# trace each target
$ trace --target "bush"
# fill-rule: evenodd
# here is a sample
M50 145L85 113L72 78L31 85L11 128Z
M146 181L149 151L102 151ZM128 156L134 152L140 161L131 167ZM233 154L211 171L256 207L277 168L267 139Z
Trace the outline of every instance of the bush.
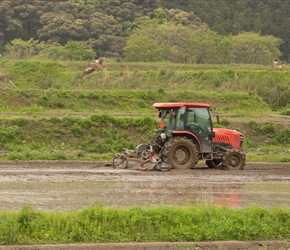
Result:
M273 123L266 123L262 126L261 126L260 130L262 134L270 136L270 137L274 135L275 133L275 127Z
M290 116L290 109L288 109L282 112L281 111L281 115L283 115Z
M290 144L290 130L289 128L286 128L282 129L278 135L276 135L272 142L272 144L277 145L282 145L289 146Z
M78 137L82 136L84 132L81 126L75 123L72 127L71 131L72 131L75 136Z

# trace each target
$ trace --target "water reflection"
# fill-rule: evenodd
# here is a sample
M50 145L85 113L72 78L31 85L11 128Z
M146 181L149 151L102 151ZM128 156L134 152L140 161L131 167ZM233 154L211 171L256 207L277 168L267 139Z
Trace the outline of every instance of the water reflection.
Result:
M14 182L0 183L0 203L1 209L18 210L27 205L31 205L33 208L43 210L76 210L85 208L91 205L98 204L111 207L152 206L161 205L194 205L198 203L202 204L235 207L243 207L251 205L256 205L269 207L282 206L290 206L290 182L234 183L236 182L227 183L223 182L213 183L199 183L179 180L179 181L97 181L71 182Z
M118 189L107 189L105 192L105 197L101 198L100 202L109 206L149 206L161 204L164 205L168 204L181 205L193 205L199 203L203 204L233 207L242 207L251 205L255 205L271 207L276 206L290 206L290 183L233 183L216 183L212 184L206 183L169 182L155 182L136 182L118 183Z

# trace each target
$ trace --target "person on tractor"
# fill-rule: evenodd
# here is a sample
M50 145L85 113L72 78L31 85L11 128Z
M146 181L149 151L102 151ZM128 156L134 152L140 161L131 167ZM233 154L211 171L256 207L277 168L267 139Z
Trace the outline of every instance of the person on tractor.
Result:
M176 129L184 129L184 118L185 114L180 114L179 120L177 122Z

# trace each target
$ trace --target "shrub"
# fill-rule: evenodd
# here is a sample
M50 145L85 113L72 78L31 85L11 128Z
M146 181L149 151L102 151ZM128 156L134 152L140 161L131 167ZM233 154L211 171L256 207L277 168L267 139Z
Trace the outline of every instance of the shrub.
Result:
M223 126L228 126L229 124L229 120L224 118L222 120L221 118L220 124Z
M273 135L275 133L275 129L274 124L269 122L270 123L266 123L262 126L261 126L260 130L262 134L267 135Z
M286 146L290 145L290 129L288 128L284 128L286 129L282 129L278 135L273 139L272 144L277 145L288 145Z
M281 115L285 115L290 116L290 109L288 109L286 110L281 112Z
M59 117L55 117L53 116L51 117L50 117L49 121L54 124L58 123L62 122L61 121Z
M19 136L18 138L20 132L19 129L15 127L11 128L7 128L3 127L0 126L0 148L4 146L6 144L13 142L18 143L20 140Z
M81 126L75 123L72 127L71 132L72 130L72 133L77 137L81 137L79 136L83 135L84 132Z
M25 118L17 118L11 121L12 125L13 124L21 127L26 125L27 123L27 119Z

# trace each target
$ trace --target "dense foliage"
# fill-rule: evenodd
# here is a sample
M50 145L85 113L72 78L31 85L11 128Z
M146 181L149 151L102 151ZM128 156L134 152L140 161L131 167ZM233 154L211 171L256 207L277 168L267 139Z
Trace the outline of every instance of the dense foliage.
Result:
M206 0L198 1L176 0L160 0L163 7L168 9L177 8L188 12L192 11L193 12L214 31L221 35L227 35L231 34L236 35L242 32L252 32L259 33L262 35L272 35L281 38L284 42L281 46L281 50L283 54L282 59L289 61L290 57L289 51L290 45L289 25L290 23L289 15L290 5L290 0L261 0L257 1L249 0L236 1L230 0Z
M251 64L255 63L260 64L271 65L271 60L277 57L281 54L278 48L282 41L272 36L262 36L256 33L242 33L238 35L228 37L222 36L212 30L200 28L193 29L187 26L177 26L171 23L155 24L148 25L134 32L129 38L124 49L126 61L140 61L147 62L168 61L177 63L212 64L227 64L232 62L237 63Z
M3 51L4 45L17 38L23 40L27 40L31 38L51 44L57 44L64 45L69 41L83 41L85 45L93 48L98 55L115 56L119 56L125 43L124 35L127 29L132 29L133 23L136 18L142 16L148 16L152 17L154 9L160 7L159 0L141 1L115 1L111 0L101 1L62 1L24 0L16 1L0 0L0 16L2 17L0 23L0 47Z
M287 24L286 13L277 11L278 7L288 7L279 0L276 5L272 5L266 1L256 6L247 1L240 3L236 1L173 1L152 0L148 1L123 0L75 1L44 1L40 0L16 1L0 0L0 15L4 17L0 21L0 51L6 55L15 58L27 58L40 54L44 58L72 60L87 60L99 55L132 61L167 61L187 63L248 63L271 64L272 60L281 56L280 47L284 57L287 61L288 33L281 29ZM267 12L272 10L279 15L279 29L275 29L278 23L273 20L273 27L269 27ZM207 17L217 16L213 22ZM273 19L273 15L270 11L271 20ZM244 23L253 24L248 26Z

